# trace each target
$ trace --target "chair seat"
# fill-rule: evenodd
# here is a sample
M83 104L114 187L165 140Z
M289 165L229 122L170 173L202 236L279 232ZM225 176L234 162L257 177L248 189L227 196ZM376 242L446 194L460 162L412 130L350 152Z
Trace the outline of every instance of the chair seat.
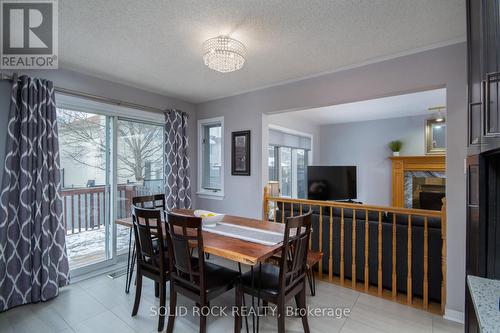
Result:
M308 251L307 258L307 265L308 269L312 267L320 262L323 256L323 253L318 251ZM276 254L274 255L268 259L268 262L274 264L272 265L277 265L279 264L279 260L281 256L280 254Z
M206 285L205 287L207 295L223 288L227 288L228 286L232 286L239 276L239 272L230 269L222 266L207 262L205 262L205 268L204 266L206 281ZM198 259L193 257L192 264L194 270L198 270ZM186 285L180 281L177 282L187 288L192 289L192 286Z
M308 268L310 268L320 262L323 256L323 254L322 252L314 251L309 251L307 257L307 264Z
M253 269L253 275L254 281L252 287L252 275L251 271L246 272L242 274L241 278L241 282L243 286L249 288L257 290L259 287L259 272L260 274L260 292L268 294L272 296L277 296L279 292L279 267L272 264L261 264L261 271L258 266Z
M221 288L225 288L229 285L235 282L239 276L239 272L232 270L222 266L211 263L205 262L205 267L206 285L207 294L217 290Z
M164 251L164 263L165 273L169 271L169 259L168 252L166 251ZM148 265L153 265L153 260L152 262L151 258L145 258L145 263L150 264ZM155 255L156 261L157 263L159 260L160 255L159 253ZM157 271L159 270L157 269L152 269Z

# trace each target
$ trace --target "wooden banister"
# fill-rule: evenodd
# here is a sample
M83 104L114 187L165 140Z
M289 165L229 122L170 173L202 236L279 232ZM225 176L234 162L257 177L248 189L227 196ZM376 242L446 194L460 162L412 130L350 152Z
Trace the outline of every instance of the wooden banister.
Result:
M323 234L323 213L323 209L320 209L319 226L319 244L318 251L322 253L323 253L323 240L322 242ZM319 263L319 277L322 278L323 270L323 260L320 260Z
M263 208L262 219L265 221L267 221L269 217L269 199L268 201L269 193L269 187L267 184L264 188L263 197Z
M441 211L349 203L345 202L325 201L277 197L270 196L268 191L264 191L264 202L263 206L266 218L268 216L269 206L272 201L274 212L274 221L284 222L285 216L285 205L290 204L290 216L294 215L294 206L302 215L302 209L304 205L310 209L318 207L318 236L313 247L311 236L310 241L310 247L328 254L328 267L323 267L322 261L319 262L319 270L318 275L321 279L324 270L328 272L328 281L334 282L338 281L341 285L355 289L362 289L357 287L357 257L363 257L363 276L358 278L363 280L363 291L383 297L389 297L396 301L420 307L426 310L436 311L437 307L430 301L429 292L429 257L435 253L429 254L429 218L441 218L441 237L442 241L441 256L441 299L439 311L444 312L446 300L446 202L444 198ZM421 224L416 224L416 217L423 218L423 274L422 295L414 293L413 270L413 260L421 260L412 255L415 246L413 236L416 227L421 228ZM377 271L377 281L370 283L370 250L370 226L374 222L377 238L372 241L377 245L377 255L372 257L372 261L376 259ZM350 276L346 276L345 265L345 225L346 221L352 220L351 239L351 265ZM402 278L397 266L399 260L405 260L407 265L405 298L399 294L397 281ZM339 223L340 235L336 236L340 239L339 271L334 273L335 264L334 259L334 223ZM390 260L391 278L387 292L384 292L383 275L383 260ZM390 229L390 239L384 239L384 217L385 213L391 218L387 222ZM406 249L399 249L397 238L406 236L407 244ZM358 237L358 226L360 222L364 227L364 237ZM383 248L388 245L391 250L390 254L387 258L383 257ZM398 232L399 225L406 226L406 234ZM334 209L339 209L340 217L334 217ZM323 239L325 231L328 241L328 245L324 244ZM369 217L372 212L377 214L372 222ZM364 221L359 212L365 211ZM352 216L346 215L348 210L352 211ZM362 253L357 253L357 249L363 249ZM277 216L281 211L281 220ZM400 220L404 214L407 218ZM338 274L339 280L333 277ZM350 284L344 281L350 279ZM329 223L328 227L323 225Z
M340 246L341 257L340 260L340 282L342 286L344 285L345 273L345 267L344 250L345 240L344 223L345 225L344 216L344 208L341 208L341 232L340 237L341 235Z
M333 281L333 207L330 207L329 212L330 213L329 220L329 270L329 282Z

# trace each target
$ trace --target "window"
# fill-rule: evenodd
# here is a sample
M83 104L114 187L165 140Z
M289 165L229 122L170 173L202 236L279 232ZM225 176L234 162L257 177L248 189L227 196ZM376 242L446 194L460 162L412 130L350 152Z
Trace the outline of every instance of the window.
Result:
M198 195L219 199L223 198L224 188L224 144L223 139L224 135L223 117L203 120L198 121L198 135L200 142L198 150Z
M307 198L307 168L312 145L311 138L306 136L306 134L297 134L280 129L272 128L269 132L268 161L269 181L279 181L280 195L285 197L300 198Z

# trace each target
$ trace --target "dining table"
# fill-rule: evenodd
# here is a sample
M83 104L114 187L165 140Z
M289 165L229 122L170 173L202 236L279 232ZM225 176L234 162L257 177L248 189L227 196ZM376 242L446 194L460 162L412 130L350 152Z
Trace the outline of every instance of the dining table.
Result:
M203 238L204 252L219 257L242 264L248 265L252 267L264 262L271 257L280 251L282 247L282 242L274 245L267 245L238 238L218 234L208 231L204 228L202 232ZM226 224L284 234L285 226L284 224L265 221L251 218L229 215L225 215L221 222ZM115 219L115 223L122 226L130 228L130 235L126 287L126 292L129 292L132 273L134 265L134 249L132 246L132 228L133 226L132 217ZM172 212L179 214L194 216L194 210L186 209L174 209Z
M237 263L241 274L241 264L249 265L252 276L252 286L254 279L254 266L260 265L277 253L282 249L283 241L271 245L215 233L207 228L202 228L203 244L205 254L211 254ZM285 229L285 224L265 221L251 218L229 215L224 215L221 223L227 225L240 227L247 230L252 230L284 235ZM129 293L135 259L134 248L132 245L132 232L133 224L132 217L115 219L115 223L122 226L130 228L129 248L127 266L127 273L125 291ZM259 316L252 315L252 331L259 333ZM194 210L186 209L175 209L171 212L184 215L194 216ZM260 272L256 278L258 282L258 289L260 294L261 277ZM260 307L260 297L257 297L257 307ZM252 308L254 308L254 298L252 295ZM245 319L247 330L249 325L246 317ZM152 224L155 222L151 221L148 223ZM166 228L162 229L166 232Z

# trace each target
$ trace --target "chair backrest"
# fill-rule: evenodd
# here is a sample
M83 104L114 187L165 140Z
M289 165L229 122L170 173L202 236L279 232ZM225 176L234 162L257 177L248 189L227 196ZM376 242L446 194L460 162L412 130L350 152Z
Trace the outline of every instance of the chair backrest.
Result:
M157 209L160 208L164 210L165 210L166 206L165 199L165 195L163 194L157 194L155 195L141 196L133 197L132 200L132 205L136 207L143 208Z
M168 233L169 237L168 241L171 270L171 278L201 291L205 290L205 280L204 271L205 259L203 248L202 225L202 219L198 217L169 212L167 214ZM198 254L197 258L193 256L194 249L196 249Z
M133 206L132 211L132 216L135 239L138 263L143 266L152 270L158 270L161 272L165 272L165 251L164 234L162 224L162 211L159 209L146 209ZM153 246L155 241L157 242L157 246Z
M280 261L280 289L285 290L293 287L304 278L307 268L307 257L309 245L309 241L311 230L311 226L312 210L307 213L299 216L287 218L286 223L283 245Z

